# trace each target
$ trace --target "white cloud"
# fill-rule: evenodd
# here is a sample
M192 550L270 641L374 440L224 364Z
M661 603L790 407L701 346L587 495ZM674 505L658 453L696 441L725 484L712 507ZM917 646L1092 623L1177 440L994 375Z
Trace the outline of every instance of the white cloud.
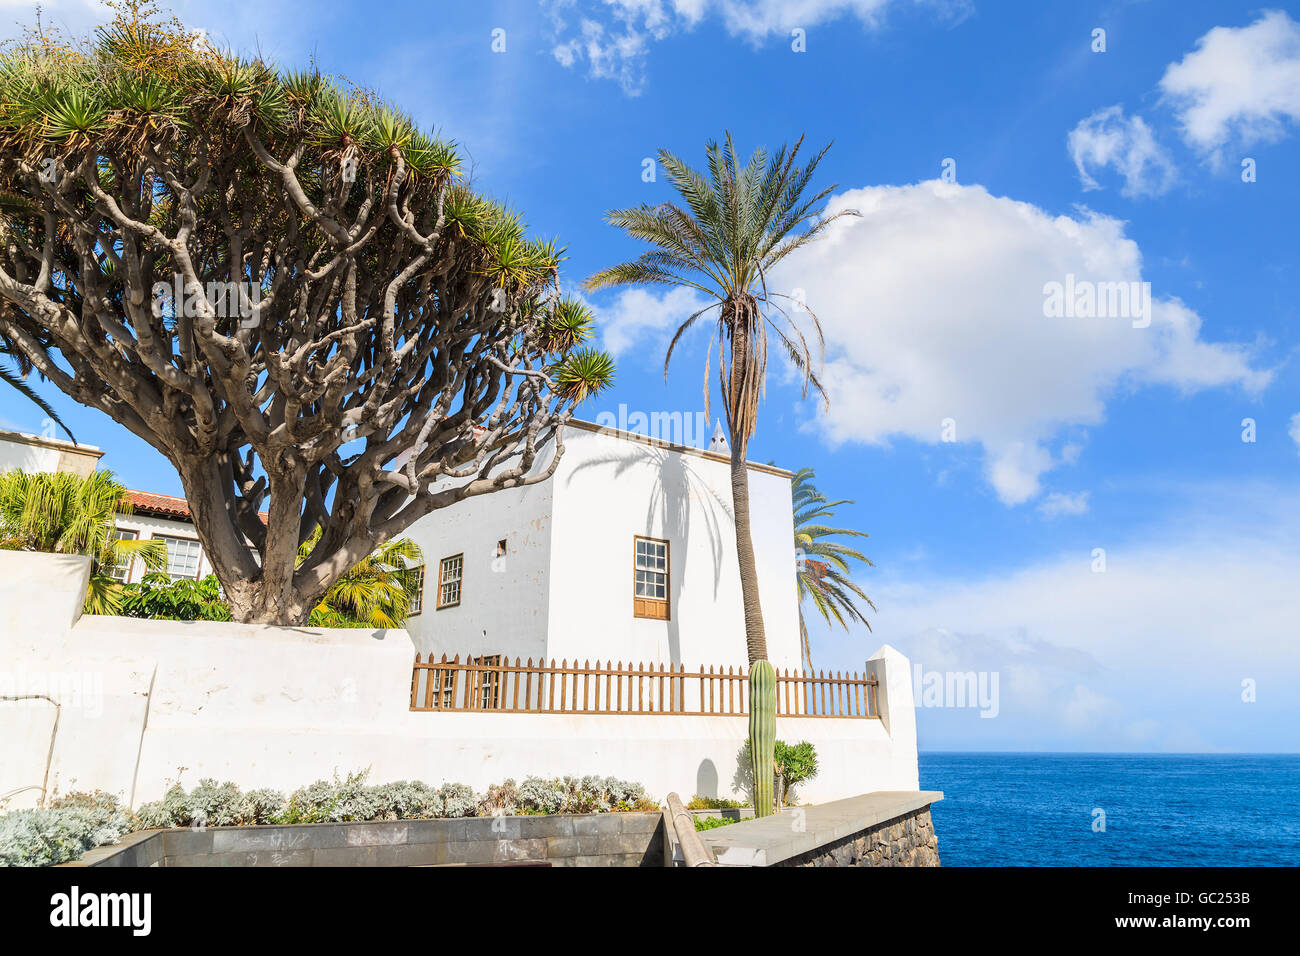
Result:
M707 16L717 15L728 33L758 44L773 36L788 37L795 27L806 29L843 17L853 17L868 29L879 28L889 7L908 5L925 7L946 21L962 20L973 8L968 0L771 0L542 0L542 7L550 16L554 38L552 54L566 68L585 63L591 77L616 80L627 94L637 96L644 88L649 45L679 31L692 29Z
M1289 435L1300 449L1300 411L1290 418Z
M609 305L595 307L604 348L617 358L632 351L657 351L661 358L677 327L707 303L695 290L677 286L658 293L639 288L622 289ZM706 316L700 319L701 325L707 320Z
M1124 178L1122 194L1131 197L1155 196L1167 192L1178 176L1171 156L1156 140L1151 129L1140 116L1126 117L1121 105L1115 105L1095 112L1080 122L1068 135L1067 145L1085 189L1102 189L1092 173L1111 167Z
M1283 138L1289 124L1300 122L1300 25L1280 9L1267 12L1246 28L1216 27L1197 40L1197 49L1168 67L1160 83L1161 90L1174 107L1185 141L1201 152L1217 156L1220 149L1235 139L1242 147Z
M831 406L817 421L830 441L883 443L895 435L938 444L944 419L954 419L957 441L982 445L987 477L1003 502L1016 505L1038 495L1041 475L1078 451L1067 446L1054 455L1050 445L1065 428L1102 423L1108 398L1119 388L1161 383L1187 391L1220 386L1240 386L1255 392L1268 383L1272 373L1253 369L1245 347L1201 340L1199 315L1172 297L1153 297L1149 328L1136 328L1125 318L1045 318L1044 284L1068 277L1095 282L1141 281L1141 253L1117 220L1081 209L1075 216L1054 216L1030 204L990 195L984 188L931 181L914 185L869 187L836 195L829 209L857 208L862 218L845 217L768 279L779 290L801 289L823 323L828 349L824 375Z
M1300 500L1288 489L1237 486L1192 488L1182 510L1126 539L1096 542L1107 549L1107 571L1094 574L1087 546L1007 572L919 578L913 567L904 574L865 582L880 609L873 624L925 671L987 672L999 674L998 719L980 720L970 711L923 709L918 716L922 748L1140 750L1205 749L1278 752L1300 750L1300 699L1288 690L1300 676L1300 655L1293 638L1297 604L1293 583L1300 571ZM1243 680L1257 683L1257 703L1242 702ZM838 659L825 663L836 667L853 660Z
M1089 492L1070 494L1053 492L1045 496L1038 506L1041 513L1048 518L1064 515L1074 516L1086 513L1088 509Z

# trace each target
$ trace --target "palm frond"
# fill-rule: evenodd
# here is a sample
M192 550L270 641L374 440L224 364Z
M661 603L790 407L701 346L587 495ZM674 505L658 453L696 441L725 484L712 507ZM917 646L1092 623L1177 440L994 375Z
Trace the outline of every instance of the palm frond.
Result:
M792 480L792 497L795 547L802 555L796 574L796 586L800 609L800 637L805 666L812 668L811 648L804 607L807 603L829 623L848 629L851 623L861 623L871 630L871 625L859 601L875 612L875 605L865 592L850 576L854 560L872 568L874 564L861 552L835 539L868 537L868 533L811 522L832 517L837 506L854 503L846 499L831 501L814 485L815 473L811 468L800 468Z

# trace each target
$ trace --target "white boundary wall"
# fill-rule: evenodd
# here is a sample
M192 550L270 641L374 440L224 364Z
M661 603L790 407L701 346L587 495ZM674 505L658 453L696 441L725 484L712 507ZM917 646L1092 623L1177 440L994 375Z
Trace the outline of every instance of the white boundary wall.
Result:
M78 615L89 563L83 558L0 551L0 696L36 694L32 700L0 701L0 796L13 793L9 808L37 805L42 787L63 792L100 788L136 805L158 798L178 776L188 788L204 777L233 780L244 788L269 786L286 792L314 780L369 767L371 783L416 778L435 785L454 780L481 790L510 776L602 774L640 781L659 800L670 790L738 798L736 755L748 731L745 717L527 715L411 712L408 708L413 646L407 632L278 627L206 622L185 623ZM885 720L778 718L779 737L815 743L823 770L798 796L816 803L877 790L917 790L916 739L908 660L886 645L868 665L884 681Z

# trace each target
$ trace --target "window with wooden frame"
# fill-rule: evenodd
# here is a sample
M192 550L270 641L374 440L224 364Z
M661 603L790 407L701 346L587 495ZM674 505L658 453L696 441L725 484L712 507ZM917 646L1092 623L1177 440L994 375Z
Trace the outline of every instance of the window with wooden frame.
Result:
M440 565L438 599L437 608L442 609L459 605L461 601L463 568L463 553L442 558Z
M662 620L670 620L670 573L669 542L661 539L635 536L634 544L634 617Z
M408 616L414 616L422 613L423 600L425 585L425 566L422 565L405 570L405 585L409 592L410 599Z
M132 557L127 557L120 563L116 563L106 569L108 574L114 579L120 582L126 582L130 576L133 561ZM139 539L139 531L119 528L115 528L110 533L110 538L114 540L133 541Z
M198 580L202 549L200 542L196 539L186 538L164 535L153 535L154 539L162 541L166 549L166 572L173 581L184 579Z

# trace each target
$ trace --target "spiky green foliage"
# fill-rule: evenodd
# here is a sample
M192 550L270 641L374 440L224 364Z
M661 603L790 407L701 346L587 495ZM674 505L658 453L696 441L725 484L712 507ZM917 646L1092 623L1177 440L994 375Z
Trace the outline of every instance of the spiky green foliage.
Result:
M716 312L712 341L719 342L719 386L733 447L745 447L756 426L757 408L764 386L770 332L803 375L804 390L822 390L813 365L820 362L822 339L818 318L800 302L818 344L816 359L803 332L778 300L791 297L767 289L766 274L790 254L820 237L834 220L857 212L849 209L824 217L824 201L836 186L805 196L826 146L803 166L795 165L803 139L770 155L761 147L742 165L729 132L721 144L712 140L706 145L707 177L667 150L659 150L659 163L682 200L609 211L607 221L653 247L635 259L598 271L585 283L591 291L633 283L686 287L700 293L709 303L678 326L665 357L665 376L678 341L702 318ZM708 369L706 364L705 410L709 400Z
M729 132L723 143L709 142L706 147L707 176L666 150L659 150L659 162L682 201L613 210L606 215L609 222L652 247L632 260L599 271L586 281L589 290L632 284L666 285L691 289L707 302L678 327L664 357L665 379L673 353L683 336L702 318L712 315L713 327L705 362L704 403L708 415L710 398L710 365L715 342L719 350L718 381L732 452L732 487L739 567L744 604L747 650L751 663L768 656L749 524L748 479L745 462L748 443L755 431L759 406L765 389L769 333L803 376L804 396L812 389L824 395L816 370L823 356L822 334L816 315L801 302L797 303L815 337L815 348L780 301L791 297L768 289L766 278L771 269L796 250L818 239L835 219L857 213L851 209L824 216L825 200L835 185L811 194L809 188L826 147L802 166L796 165L803 139L770 155L761 148L742 164Z
M871 568L874 564L859 551L837 539L848 538L868 538L868 533L850 529L832 527L824 523L834 517L836 507L855 504L847 499L831 501L815 487L813 469L803 468L796 473L792 483L795 549L799 558L796 571L802 656L806 667L812 669L810 640L804 612L805 604L811 604L827 623L836 623L848 631L851 621L861 622L870 632L871 626L857 600L876 611L875 605L859 585L852 580L851 562L858 561Z
M364 558L336 580L312 612L309 623L315 626L330 627L350 627L397 628L402 626L410 612L413 585L416 579L413 570L424 563L422 551L414 541L408 538L400 538L387 543ZM300 557L306 558L316 543L313 537L300 548Z
M177 468L208 555L237 620L303 623L336 578L420 517L470 496L546 480L555 466L555 438L577 402L610 383L613 366L583 346L591 327L557 291L562 249L553 239L531 237L521 215L470 188L456 146L369 91L316 70L294 71L213 48L138 0L124 0L111 21L83 43L66 43L39 32L0 53L0 327L21 358L72 398L109 415L164 454ZM319 528L316 548L300 562L296 550ZM187 294L174 301L156 293L179 281ZM234 309L212 301L216 284L233 297Z
M131 513L131 502L126 490L109 471L96 471L86 478L66 472L35 473L13 470L0 473L0 548L90 556L91 570L84 610L92 614L116 614L122 608L123 586L112 577L112 571L137 559L150 569L161 567L167 557L163 543L151 540L119 540L112 535L117 515Z
M775 671L767 659L752 663L749 678L749 750L753 783L753 793L755 817L770 816L773 811L774 789L774 764L776 721L776 700Z
M56 424L75 441L75 438L54 409L37 393L33 390L26 380L27 376L30 372L30 363L25 361L25 356L14 349L0 335L0 380L17 391L41 410L52 421Z

